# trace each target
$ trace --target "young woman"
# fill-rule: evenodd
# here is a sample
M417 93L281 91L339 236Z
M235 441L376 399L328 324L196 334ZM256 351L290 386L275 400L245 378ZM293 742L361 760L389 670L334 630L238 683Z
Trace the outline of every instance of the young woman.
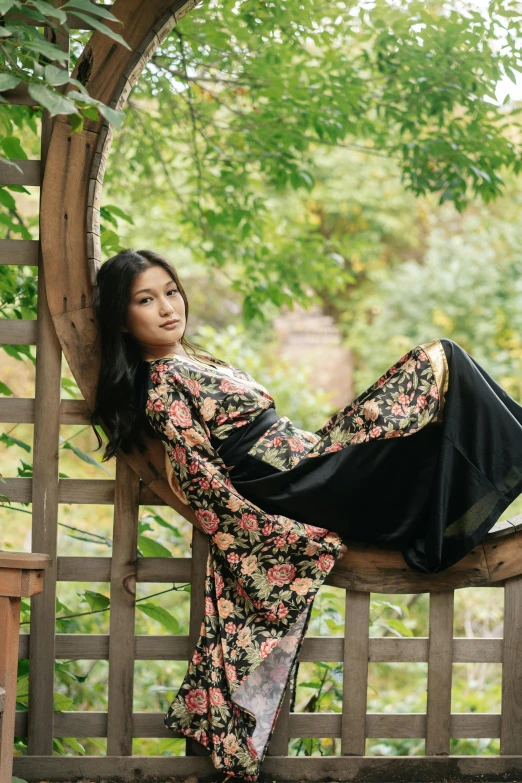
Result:
M209 747L215 767L233 776L255 781L279 711L286 684L296 676L298 652L307 629L314 596L351 540L401 550L408 567L427 573L442 571L459 560L481 541L508 505L522 492L522 409L457 342L441 337L416 346L394 363L375 383L313 433L298 428L285 416L278 416L270 392L247 373L191 344L185 336L189 309L187 297L174 267L153 251L126 249L103 264L98 273L94 299L101 342L101 368L92 424L102 421L110 433L103 459L143 446L144 431L164 441L168 480L177 496L192 508L209 542L205 589L205 614L199 639L182 685L165 718L165 725Z

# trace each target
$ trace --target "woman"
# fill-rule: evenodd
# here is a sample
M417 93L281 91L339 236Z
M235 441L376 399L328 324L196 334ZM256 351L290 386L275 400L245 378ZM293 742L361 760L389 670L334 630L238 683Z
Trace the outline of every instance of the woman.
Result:
M479 543L510 503L522 492L522 408L456 343L443 337L412 348L355 400L332 416L316 433L299 429L285 416L279 417L270 393L247 373L198 349L185 338L189 303L176 271L164 258L150 251L126 249L107 261L98 272L94 298L101 341L101 368L93 424L101 419L110 433L103 460L121 450L143 449L143 431L163 440L170 484L179 498L191 506L210 543L205 586L205 615L199 639L183 683L165 718L165 725L211 749L214 765L231 777L256 780L281 704L286 684L295 677L299 647L307 630L314 596L344 550L342 539L401 550L409 567L428 574L450 567Z

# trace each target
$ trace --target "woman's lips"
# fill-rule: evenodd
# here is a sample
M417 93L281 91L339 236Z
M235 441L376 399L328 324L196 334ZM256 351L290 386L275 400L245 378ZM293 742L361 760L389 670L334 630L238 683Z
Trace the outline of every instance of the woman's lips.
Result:
M162 325L162 328L168 329L172 329L176 327L178 325L179 321L179 319L175 321L167 322L166 324Z

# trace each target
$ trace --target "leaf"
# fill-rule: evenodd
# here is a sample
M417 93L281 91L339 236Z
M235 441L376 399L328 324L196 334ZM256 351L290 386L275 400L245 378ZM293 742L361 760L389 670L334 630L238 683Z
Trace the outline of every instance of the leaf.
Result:
M64 711L70 709L74 704L74 700L60 693L56 692L53 695L53 707L55 712Z
M95 16L120 23L122 22L109 10L100 5L90 2L90 0L69 0L65 4L61 6L62 9L69 8L81 9L86 12Z
M61 62L67 65L69 57L68 53L64 52L59 46L49 43L42 38L40 39L34 39L30 42L26 41L23 42L23 48L31 51L35 51L44 55L51 60Z
M78 448L68 441L63 442L64 438L61 438L63 444L62 448L71 450L77 456L85 462L103 470L107 472L106 468L95 459Z
M32 0L32 3L34 6L43 16L52 18L57 20L61 24L67 24L67 15L61 8L53 7L50 3L39 0Z
M136 608L152 619L158 622L172 634L178 635L180 630L179 624L175 617L166 610L150 602L146 603L136 602Z
M83 601L87 602L90 607L93 611L100 611L105 609L109 607L110 603L110 599L106 596L100 593L94 591L86 590L82 593L84 594L79 593L79 595L82 595L82 603Z
M23 441L20 440L9 434L5 433L0 433L0 442L2 442L8 447L16 445L23 449L30 454L31 451L31 446Z
M12 89L18 85L21 81L20 77L14 75L5 73L0 73L0 92Z
M0 0L0 14L5 14L14 7L21 7L21 3L16 0Z
M144 557L172 557L172 555L167 548L158 542L154 541L154 540L142 535L138 535L138 546Z
M48 110L51 117L61 114L75 114L77 110L75 105L61 94L54 92L41 84L29 84L28 89L30 96Z
M61 86L69 81L69 74L67 69L62 69L50 64L45 67L44 72L44 77L48 83L54 86Z
M22 148L20 141L17 137L11 136L3 138L0 142L1 146L8 158L16 160L26 160L28 156Z
M62 740L68 744L72 748L77 752L77 755L86 755L86 748L73 737L63 737Z
M125 117L125 113L119 110L115 110L101 103L100 103L98 108L103 117L111 123L116 129L120 129L122 124Z
M124 40L122 36L114 32L106 25L95 18L86 14L76 11L75 15L87 22L95 29L101 32L125 47L130 50L131 48L129 44Z
M4 206L9 210L15 210L16 206L15 200L4 188L0 187L0 203Z
M13 391L5 384L1 381L0 382L0 393L6 395L12 395Z

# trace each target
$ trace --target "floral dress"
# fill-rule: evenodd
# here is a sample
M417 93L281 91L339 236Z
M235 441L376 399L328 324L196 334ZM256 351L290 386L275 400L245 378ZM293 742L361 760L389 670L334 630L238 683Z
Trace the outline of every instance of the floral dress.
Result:
M209 540L205 587L205 612L200 635L183 683L166 716L165 725L211 749L216 768L251 781L255 780L279 711L286 684L297 661L297 653L308 624L313 599L338 558L343 541L338 534L316 526L305 525L283 516L267 514L236 492L221 459L211 444L211 433L224 435L234 427L243 426L274 402L269 393L248 374L223 362L213 366L203 366L198 360L177 356L150 362L150 384L146 412L149 422L164 442L169 463L171 485L180 498L190 504ZM284 430L291 437L299 437L299 431L287 419Z
M223 361L204 357L209 363L178 355L149 362L146 418L165 446L167 471L172 488L183 502L190 504L210 541L205 584L205 610L200 635L183 682L165 717L165 725L210 749L215 767L230 776L255 781L273 731L287 684L296 671L298 654L308 626L314 597L334 566L344 540L357 540L401 550L409 567L431 573L449 567L479 543L503 511L522 491L522 409L460 345L444 337L413 347L367 389L314 433L299 429L283 415L257 439L242 462L230 472L215 446L275 404L268 391L247 373Z

